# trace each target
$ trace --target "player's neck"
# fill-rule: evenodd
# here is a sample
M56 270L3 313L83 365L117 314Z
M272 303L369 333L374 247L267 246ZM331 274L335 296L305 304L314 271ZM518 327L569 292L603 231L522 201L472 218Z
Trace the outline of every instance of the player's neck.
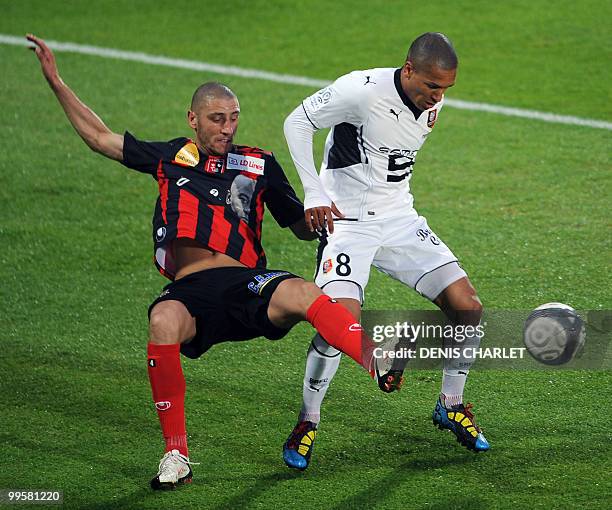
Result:
M232 144L227 152L223 154L220 154L204 146L201 146L198 141L197 143L196 141L196 145L201 154L206 157L220 158L224 158L228 153L233 151L234 149L235 151L235 146L236 145Z
M404 73L402 67L401 69L396 70L394 79L395 83L396 89L402 101L411 111L414 115L416 120L424 110L419 109L414 102L409 96L406 91L409 88L407 84L408 77Z

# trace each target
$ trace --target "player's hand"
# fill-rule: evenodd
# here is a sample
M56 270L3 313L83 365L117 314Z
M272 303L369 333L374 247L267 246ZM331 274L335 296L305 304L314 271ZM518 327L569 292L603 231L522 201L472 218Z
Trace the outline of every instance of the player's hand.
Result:
M312 233L314 230L319 231L326 227L330 234L334 232L333 218L334 216L338 218L344 218L344 216L332 201L331 207L324 206L312 208L305 210L305 217L306 225Z
M59 79L59 75L54 55L51 49L47 46L43 40L31 34L27 34L25 37L36 45L33 47L29 47L36 55L40 62L43 74L50 84L56 83Z

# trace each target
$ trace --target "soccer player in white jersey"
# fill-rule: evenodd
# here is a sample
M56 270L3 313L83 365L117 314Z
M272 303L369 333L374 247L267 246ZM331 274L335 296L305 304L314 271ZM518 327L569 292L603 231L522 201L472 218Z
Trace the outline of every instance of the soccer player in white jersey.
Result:
M415 158L437 121L444 102L444 92L455 83L458 60L450 40L442 33L425 33L414 40L402 68L383 68L351 72L304 100L286 119L284 129L290 151L305 191L305 218L310 229L323 231L318 252L315 281L326 293L344 304L359 319L371 265L415 290L436 304L455 325L478 325L482 314L482 306L474 288L452 252L414 209L409 184ZM303 403L297 424L284 445L283 456L287 466L303 470L308 466L320 417L321 403L340 362L340 352L329 345L320 335L315 335L308 351L303 389ZM434 425L452 431L463 445L474 451L489 450L489 444L475 423L470 404L463 404L463 390L472 359L445 361L441 391L433 413ZM317 129L329 128L320 175L316 172L312 148L313 134ZM392 392L402 384L401 371L396 371L382 386L383 391ZM465 340L468 345L478 346L480 338L477 333Z

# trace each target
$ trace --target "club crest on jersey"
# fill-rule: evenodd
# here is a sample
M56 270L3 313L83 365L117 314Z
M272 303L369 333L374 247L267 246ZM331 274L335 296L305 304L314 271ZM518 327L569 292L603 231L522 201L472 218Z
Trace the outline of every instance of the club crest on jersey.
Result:
M326 274L332 270L333 264L332 259L328 259L324 261L322 268L323 273Z
M261 158L230 153L227 156L227 168L236 170L249 172L258 175L264 175L265 160Z
M428 116L427 126L430 128L433 128L437 118L437 108L433 110L429 111Z
M224 172L225 168L224 158L216 156L209 156L206 161L204 165L204 171L207 173L216 174L220 174Z
M279 277L289 274L288 272L279 271L275 272L271 272L259 275L254 276L254 281L248 283L248 287L253 293L260 295L266 285L271 281Z
M179 164L185 166L195 167L199 162L199 153L197 147L193 142L189 142L180 149L177 153L174 158L174 162Z

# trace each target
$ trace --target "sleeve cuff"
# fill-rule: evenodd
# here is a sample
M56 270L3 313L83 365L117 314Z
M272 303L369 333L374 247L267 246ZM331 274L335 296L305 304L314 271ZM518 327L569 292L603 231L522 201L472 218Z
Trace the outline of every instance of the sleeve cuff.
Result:
M311 209L317 207L331 207L332 201L325 193L321 193L314 195L306 194L304 202L304 210Z

